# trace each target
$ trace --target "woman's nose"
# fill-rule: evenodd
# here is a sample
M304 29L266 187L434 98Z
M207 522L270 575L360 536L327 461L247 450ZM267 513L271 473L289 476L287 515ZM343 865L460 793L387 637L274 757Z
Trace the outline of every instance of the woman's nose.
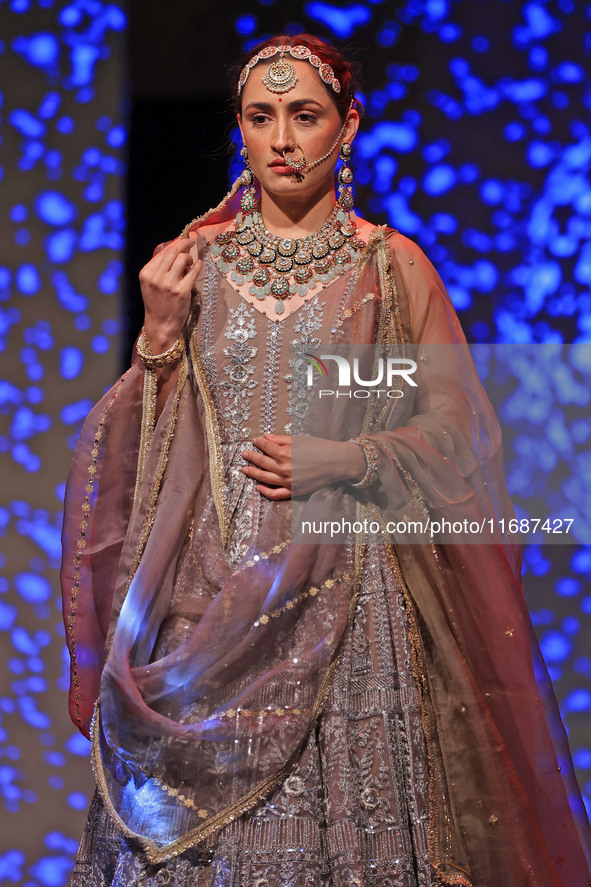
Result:
M272 147L278 154L282 154L285 151L295 150L295 140L289 124L278 122L274 128L272 139Z

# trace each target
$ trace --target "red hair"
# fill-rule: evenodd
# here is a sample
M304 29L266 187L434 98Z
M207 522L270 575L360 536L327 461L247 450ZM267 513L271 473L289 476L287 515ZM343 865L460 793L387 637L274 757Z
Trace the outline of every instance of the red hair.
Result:
M330 86L324 85L336 105L343 121L353 101L360 105L354 94L359 88L358 73L359 65L347 60L340 51L330 44L312 35L304 33L290 36L286 35L277 35L256 45L250 49L230 72L234 110L237 114L241 112L241 97L238 93L238 81L242 70L246 64L266 46L277 46L284 45L291 46L302 45L307 47L326 64L330 65L341 86L341 92L336 94Z

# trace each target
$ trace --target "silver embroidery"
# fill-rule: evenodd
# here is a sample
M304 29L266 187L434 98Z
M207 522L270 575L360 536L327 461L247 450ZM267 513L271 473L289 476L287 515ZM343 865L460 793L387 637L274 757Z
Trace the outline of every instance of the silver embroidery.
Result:
M343 336L343 330L338 327L344 322L344 313L345 309L349 304L351 295L357 280L357 273L353 272L350 277L347 283L341 300L338 305L332 322L331 333L331 341L339 342Z
M291 416L291 421L284 426L285 433L294 435L302 432L302 422L308 406L309 397L306 385L307 363L303 356L306 352L316 348L321 344L321 339L313 335L323 326L323 309L327 302L320 302L317 295L300 309L294 328L299 337L290 341L292 356L289 361L292 371L283 377L290 395L289 404L286 408L287 414Z
M258 527L258 514L260 507L258 502L262 497L252 489L255 482L241 471L241 466L247 464L240 454L246 449L253 449L252 441L240 440L225 444L223 448L224 456L224 462L227 466L225 476L226 498L228 504L229 540L226 556L229 564L235 568L247 551L254 532Z
M201 357L201 361L210 386L214 391L217 386L216 382L217 376L217 365L215 356L213 335L220 279L216 266L208 252L204 259L204 283L202 289L201 309L198 324L198 330L201 329L201 335L199 352Z
M222 367L225 377L219 384L220 393L223 399L222 415L226 422L229 435L236 438L251 436L251 429L245 424L250 418L250 405L249 400L259 383L253 377L256 367L252 362L258 353L258 348L247 343L257 335L254 313L256 309L248 307L246 301L242 301L237 309L229 309L231 319L227 325L225 336L234 343L224 348L222 353L228 362Z
M240 561L245 555L249 547L249 541L252 535L254 515L252 506L248 508L240 509L237 522L231 526L230 542L227 553L227 561L231 566L236 567Z
M269 433L274 431L276 423L279 360L283 338L283 323L268 323L266 359L261 396L261 433Z

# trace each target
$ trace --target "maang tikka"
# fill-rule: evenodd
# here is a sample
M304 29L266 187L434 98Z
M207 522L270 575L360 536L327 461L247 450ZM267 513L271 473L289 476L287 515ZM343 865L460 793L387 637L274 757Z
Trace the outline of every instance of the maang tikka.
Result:
M347 163L349 162L352 152L351 144L347 142L342 142L339 152L339 158L343 164L338 174L339 192L338 205L346 212L350 212L354 206L354 202L351 185L353 178L353 174Z
M257 202L254 184L254 175L249 165L248 149L245 144L240 152L246 167L242 174L241 180L241 184L245 186L242 194L240 198L240 207L242 211L248 214L254 210Z
M270 64L263 79L264 86L271 92L277 94L286 92L294 88L298 80L294 66L284 58L283 52L278 59Z

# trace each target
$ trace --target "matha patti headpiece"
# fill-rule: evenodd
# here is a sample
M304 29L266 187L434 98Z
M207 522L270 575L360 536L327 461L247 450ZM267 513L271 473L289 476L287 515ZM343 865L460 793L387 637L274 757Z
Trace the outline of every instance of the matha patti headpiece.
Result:
M317 69L320 77L325 84L331 87L336 94L341 93L341 85L335 75L331 66L325 63L307 47L301 44L294 46L283 45L277 46L266 46L257 54L251 58L242 71L238 83L238 92L239 96L249 76L251 70L259 61L272 58L279 53L281 56L279 60L270 65L263 80L267 88L273 92L285 92L294 87L297 81L294 67L283 57L286 53L299 60L306 60Z

